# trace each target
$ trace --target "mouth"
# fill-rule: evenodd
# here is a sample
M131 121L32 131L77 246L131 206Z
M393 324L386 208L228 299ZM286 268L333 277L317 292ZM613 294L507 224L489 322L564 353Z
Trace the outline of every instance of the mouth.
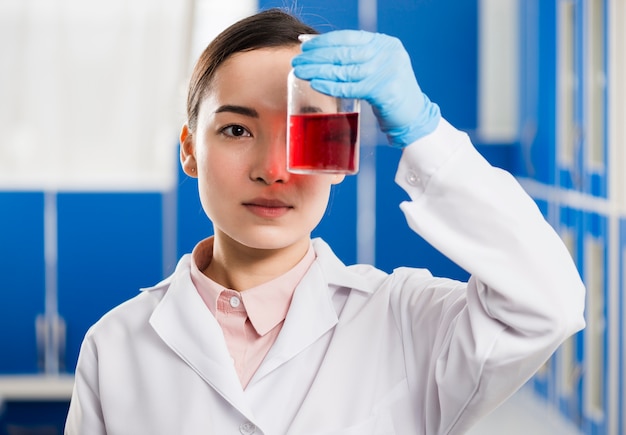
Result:
M270 218L276 218L282 216L294 208L294 207L282 201L274 199L258 198L245 202L241 204L254 214L261 217Z

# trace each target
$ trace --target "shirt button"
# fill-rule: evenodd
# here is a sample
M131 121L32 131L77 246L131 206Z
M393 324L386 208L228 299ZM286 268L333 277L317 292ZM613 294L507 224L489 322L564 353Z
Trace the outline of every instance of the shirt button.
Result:
M256 427L253 423L249 422L248 422L241 424L239 428L241 434L244 435L251 435L255 433L256 431Z
M416 186L421 183L421 180L415 172L411 171L407 173L406 178L407 182L412 186Z
M240 304L241 303L240 299L236 296L232 296L229 301L230 304L232 308L237 308Z

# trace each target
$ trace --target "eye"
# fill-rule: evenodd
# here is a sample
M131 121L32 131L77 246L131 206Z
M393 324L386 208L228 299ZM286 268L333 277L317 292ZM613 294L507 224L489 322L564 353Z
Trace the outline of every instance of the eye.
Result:
M220 132L225 135L229 137L251 137L251 133L244 127L240 125L235 124L229 125L221 129Z

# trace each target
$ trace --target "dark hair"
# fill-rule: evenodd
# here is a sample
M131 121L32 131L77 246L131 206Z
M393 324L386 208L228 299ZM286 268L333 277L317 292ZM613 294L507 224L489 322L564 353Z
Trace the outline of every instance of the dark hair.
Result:
M260 48L277 47L299 44L298 35L303 34L318 34L319 32L304 23L294 16L279 9L275 8L260 12L239 21L230 26L218 35L206 48L200 56L193 70L188 88L187 107L188 126L191 132L195 132L200 104L205 95L217 68L234 53L249 51Z

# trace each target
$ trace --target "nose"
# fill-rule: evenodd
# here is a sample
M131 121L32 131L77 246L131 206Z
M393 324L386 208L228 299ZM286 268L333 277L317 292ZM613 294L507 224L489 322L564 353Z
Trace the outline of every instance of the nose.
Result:
M287 170L286 159L286 126L283 124L281 129L279 129L264 140L257 143L258 147L254 164L251 169L250 178L254 181L261 182L268 185L276 183L284 183L289 180L290 174Z

